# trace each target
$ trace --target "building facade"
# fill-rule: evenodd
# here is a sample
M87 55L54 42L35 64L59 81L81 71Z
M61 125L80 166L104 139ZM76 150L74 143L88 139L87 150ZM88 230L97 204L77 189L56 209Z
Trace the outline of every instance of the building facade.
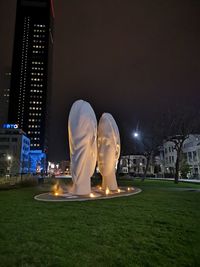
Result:
M4 174L15 175L23 173L28 173L29 171L29 160L30 144L30 140L23 131L17 128L12 127L10 128L4 129L0 129L0 174Z
M46 151L48 140L47 136L48 128L48 109L51 92L51 68L53 40L53 33L52 29L54 16L53 1L49 0L17 0L17 6L15 32L12 67L8 121L10 123L18 124L21 129L26 132L31 141L31 149Z
M188 165L189 169L188 170L187 178L200 178L200 135L196 134L190 134L186 140L184 142L182 150L182 155L181 164ZM163 148L162 148L160 156L163 167L164 167L163 170L165 174L172 174L172 176L175 172L175 166L177 155L176 151L174 148L174 143L169 141L163 143ZM180 177L181 175L181 167L180 169Z
M147 162L147 159L145 155L125 155L127 156L122 156L120 157L119 166L119 172L122 173L130 173L134 175L135 176L139 176L143 174L144 174ZM154 168L151 161L151 164L150 162L149 167L147 173L149 175L154 173Z

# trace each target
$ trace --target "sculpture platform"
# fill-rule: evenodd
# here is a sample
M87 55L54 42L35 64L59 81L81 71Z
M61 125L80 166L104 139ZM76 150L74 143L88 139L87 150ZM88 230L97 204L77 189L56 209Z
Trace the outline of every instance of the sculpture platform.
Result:
M66 191L65 193L65 191L61 194L59 194L55 192L51 192L40 194L35 196L34 199L39 201L54 202L58 202L77 201L87 201L104 199L109 199L119 197L126 197L140 193L142 190L138 188L134 187L119 187L119 189L115 191L109 191L100 189L102 188L96 187L92 187L92 189L90 195L75 195Z

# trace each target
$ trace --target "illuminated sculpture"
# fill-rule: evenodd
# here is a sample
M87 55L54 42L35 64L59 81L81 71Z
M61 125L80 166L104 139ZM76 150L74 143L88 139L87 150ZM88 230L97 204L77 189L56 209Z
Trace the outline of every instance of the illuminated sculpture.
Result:
M103 113L103 114L100 119L98 127L98 167L101 174L103 178L102 184L102 188L105 190L117 190L118 188L115 172L115 168L120 155L120 137L118 128L116 123L114 119L111 114L107 113Z
M79 195L85 195L90 194L91 190L91 184L90 179L94 172L96 166L97 154L97 123L95 114L90 104L82 100L77 100L72 106L70 112L68 121L69 143L70 148L71 168L73 184L72 193Z

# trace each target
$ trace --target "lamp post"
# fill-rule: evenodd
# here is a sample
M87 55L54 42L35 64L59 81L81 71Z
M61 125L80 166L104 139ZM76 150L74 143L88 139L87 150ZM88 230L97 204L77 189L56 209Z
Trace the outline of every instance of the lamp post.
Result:
M7 168L9 177L11 174L11 162L12 158L9 154L7 157L8 163L8 167Z

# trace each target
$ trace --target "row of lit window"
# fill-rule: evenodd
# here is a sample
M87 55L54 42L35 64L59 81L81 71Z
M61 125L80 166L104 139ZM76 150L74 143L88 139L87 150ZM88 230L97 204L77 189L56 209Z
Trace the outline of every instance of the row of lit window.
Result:
M24 38L23 45L22 52L24 52L24 48L25 46L27 51L28 47L28 43L25 44L25 40Z
M34 24L34 27L39 27L43 28L47 26L43 24Z
M27 39L28 37L28 31L26 30L27 31L23 30L25 31L23 32L25 37L24 36L23 39L24 41L26 36Z
M46 36L43 34L34 34L33 37L36 38L44 38Z
M37 51L33 50L33 52L32 50L33 54L44 54L44 51Z
M45 32L45 30L34 29L34 32Z
M31 147L35 146L33 147L39 147L41 145L37 144L31 144Z
M43 108L38 108L37 104L33 104L31 105L34 105L28 108L30 109L37 110L41 110ZM41 106L41 104L38 104L39 105Z
M38 95L37 95L30 95L30 98L42 98L41 94L40 96Z
M28 131L28 134L40 134L40 131Z
M32 41L35 43L45 43L45 40L41 40L35 39Z
M33 45L33 48L45 48L45 46L43 45Z
M25 94L24 90L26 85L26 69L27 61L28 43L28 38L29 22L30 18L28 16L28 19L26 18L25 16L24 23L24 28L23 39L22 56L21 70L20 81L20 91L19 102L18 119L19 122L21 116L21 124L23 124L23 115L22 116L21 113L23 114L24 111L24 104ZM22 88L22 84L23 86L23 94L21 94ZM23 103L22 104L22 108L21 105L21 98ZM27 19L28 23L26 23ZM24 55L25 53L25 57Z
M28 36L25 40L25 38L23 38L23 45L25 45L25 43L27 48L28 46L28 38L29 40Z
M22 51L22 56L24 54L24 50L26 50L26 54L27 54L28 44L27 44L23 46Z
M40 128L40 125L28 125L28 128Z
M43 85L41 84L31 84L32 87L43 87Z
M32 72L31 75L43 76L45 74L38 72Z
M30 119L27 121L32 122L41 122L41 119Z
M42 108L38 107L29 107L29 110L42 110Z
M30 92L35 93L42 93L44 91L40 90L30 90Z
M19 99L19 107L21 104L21 99ZM24 104L23 102L23 106L24 108Z
M39 62L41 61L37 62L39 61L32 61L33 66L34 64L37 65L44 65L44 62Z
M29 116L41 116L43 114L39 113L29 113Z
M21 72L20 83L22 83L23 79L25 84L26 76L26 69L23 76L23 72L22 74Z
M23 39L23 45L26 43L27 48L28 46L28 42L29 38L27 33L26 39L24 36Z
M44 68L36 67L32 67L33 70L44 70Z
M26 61L27 61L28 48L27 47L25 52L26 52L24 57L24 52L22 51L22 61L21 62L22 64L21 65L23 65L24 60L26 64ZM24 50L22 49L22 50Z
M38 101L31 101L28 103L33 104L42 104L42 102Z
M40 140L40 138L36 137L32 138L30 139L32 140Z
M42 77L41 79L39 78L38 78L31 78L31 81L43 81Z
M28 37L29 31L28 33L29 28L29 24L28 22L27 27L26 29L26 25L25 25L23 33L23 36L27 35Z
M23 59L22 62L21 67L22 65L21 70L21 75L23 75ZM25 69L24 72L26 72L26 68L27 68L25 64L24 69ZM25 62L26 64L27 62L27 58Z

